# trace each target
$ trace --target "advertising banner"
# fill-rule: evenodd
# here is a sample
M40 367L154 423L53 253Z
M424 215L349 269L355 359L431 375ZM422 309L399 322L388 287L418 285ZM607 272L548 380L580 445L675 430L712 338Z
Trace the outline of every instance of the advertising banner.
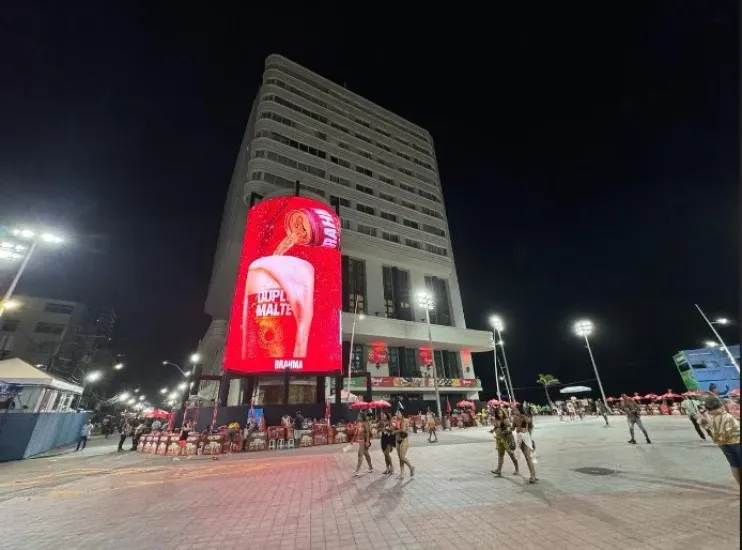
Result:
M340 221L334 211L324 203L306 197L286 196L262 201L249 210L228 331L224 368L243 373L281 373L287 370L299 374L326 374L340 372L342 351L340 329L341 287Z
M371 384L373 388L434 388L434 382L431 377L419 378L385 377L371 377ZM438 378L438 384L440 388L481 388L481 382L477 379L472 379L456 378L452 379L444 378ZM354 389L365 389L366 385L365 378L351 378L351 387Z
M418 357L420 365L431 365L433 361L433 354L431 348L422 347L418 349Z
M388 349L385 343L376 343L370 345L367 354L367 361L370 366L382 365L384 366L388 365Z

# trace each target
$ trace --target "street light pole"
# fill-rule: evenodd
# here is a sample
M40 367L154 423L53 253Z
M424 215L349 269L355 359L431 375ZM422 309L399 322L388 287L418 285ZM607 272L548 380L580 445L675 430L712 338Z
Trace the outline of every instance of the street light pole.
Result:
M347 403L351 402L350 401L351 385L351 373L353 361L354 353L354 338L355 332L356 322L358 318L358 298L357 294L354 294L354 312L351 335L350 342L350 346L348 366L347 382L347 386L346 390L347 394Z
M498 402L501 398L498 369L497 367L498 365L497 351L496 353L497 347L497 338L495 333L493 329L493 344L494 366L495 378L497 398Z
M574 330L577 335L584 337L584 338L589 355L599 387L603 401L604 406L607 406L606 396L594 357L592 351L589 341L589 337L593 330L593 325L591 321L587 320L579 320L574 325Z
M699 306L696 303L695 306L714 334L720 343L725 352L738 372L739 375L740 369L739 365L736 360L733 356L723 340L719 334L714 327L713 324L706 316Z
M511 378L510 373L509 366L507 360L504 341L502 338L501 333L499 336L500 340L500 344L502 348L503 360L503 365L505 373L506 378L506 382L510 388L510 395L511 403L515 403L515 396Z
M431 325L429 311L434 307L433 296L427 293L419 293L419 305L425 309L431 357L431 364L433 372L434 389L436 401L437 414L439 419L442 419L441 403L437 376L437 368L435 362Z
M0 318L3 315L6 303L9 301L19 280L26 268L37 245L37 241L34 240L11 283L6 291L0 304Z
M499 344L502 348L503 360L503 373L505 377L506 390L510 386L508 391L511 404L515 402L515 397L505 350L504 341L501 334L504 329L504 326L502 320L499 316L495 315L489 318L494 330L495 342L495 357L497 362L496 346Z

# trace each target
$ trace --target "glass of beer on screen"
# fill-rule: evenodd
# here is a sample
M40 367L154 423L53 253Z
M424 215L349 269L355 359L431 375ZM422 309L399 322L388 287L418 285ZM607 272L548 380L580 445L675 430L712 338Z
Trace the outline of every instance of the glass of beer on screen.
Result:
M248 270L243 308L244 341L242 359L258 357L288 357L301 358L306 357L308 338L313 316L314 284L314 268L308 261L289 256L267 256L256 260L250 264Z

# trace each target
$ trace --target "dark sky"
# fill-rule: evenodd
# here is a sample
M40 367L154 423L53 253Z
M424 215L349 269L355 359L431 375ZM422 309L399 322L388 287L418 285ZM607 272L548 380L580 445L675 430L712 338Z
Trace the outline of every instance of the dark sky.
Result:
M435 139L468 327L483 328L491 311L505 316L508 355L516 388L534 386L537 372L551 372L566 382L593 378L586 350L570 332L571 320L588 314L599 327L592 343L608 392L682 389L670 356L711 336L692 306L696 301L710 313L739 318L738 14L735 2L724 0L669 10L649 2L615 11L581 6L498 10L460 14L376 9L297 13L251 9L212 11L205 7L161 10L53 7L17 2L0 21L0 220L43 221L64 231L73 242L62 251L39 253L18 291L113 306L119 314L118 348L129 360L120 380L154 388L173 379L160 360L183 361L209 324L203 308L226 190L266 54L278 52L429 129ZM487 354L475 358L477 372L491 388L492 358ZM724 334L736 343L739 326Z

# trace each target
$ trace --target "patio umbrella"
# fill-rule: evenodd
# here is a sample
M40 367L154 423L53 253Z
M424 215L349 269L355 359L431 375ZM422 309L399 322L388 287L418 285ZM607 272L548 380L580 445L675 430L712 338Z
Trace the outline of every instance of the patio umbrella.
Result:
M560 389L560 394L566 394L583 393L592 391L591 387L583 386L571 386Z
M361 409L366 409L371 408L371 403L370 403L363 401L355 401L350 405L350 409L356 410Z
M619 398L611 397L609 397L605 400L608 402L614 402L619 400Z
M449 400L447 397L446 404L446 410L450 415L452 408Z
M142 418L149 418L164 419L168 418L169 414L167 411L162 410L158 409L153 410L142 414Z
M457 407L464 408L470 408L474 409L476 407L475 406L472 402L468 401L461 401L456 404Z
M631 397L635 400L642 400L646 398L644 397L642 397L638 392L634 392L634 395Z
M652 393L649 393L643 397L643 399L648 400L656 400L660 398L661 397L656 394Z
M730 391L730 395L735 396L739 396L740 394L740 388L738 387L736 388L735 388Z
M688 391L681 394L681 396L686 397L695 397L703 395L703 392L702 392L698 390L694 390L692 391Z
M487 402L487 406L492 407L499 406L505 403L505 402L496 399L492 399Z
M672 390L668 389L668 392L659 397L662 399L675 399L681 397L681 396L672 392Z
M387 408L391 407L391 404L386 401L382 399L378 400L375 400L368 404L372 408Z

